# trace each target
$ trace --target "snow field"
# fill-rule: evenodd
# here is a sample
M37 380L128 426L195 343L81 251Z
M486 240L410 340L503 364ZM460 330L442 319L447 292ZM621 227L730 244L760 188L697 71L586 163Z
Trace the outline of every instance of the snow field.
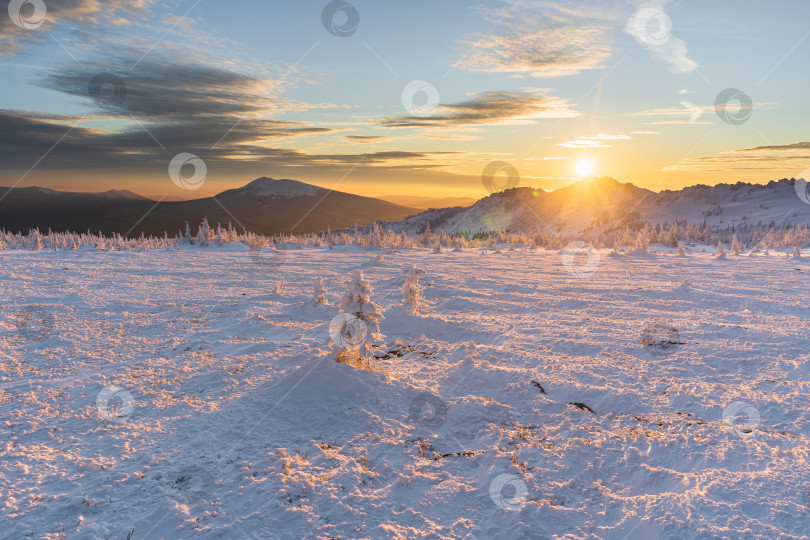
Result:
M780 254L715 258L708 253L615 255L601 249L595 273L591 261L555 250L449 251L408 250L393 254L378 248L288 248L283 259L269 252L266 265L239 243L227 246L133 253L93 250L0 253L0 271L4 284L0 322L0 489L3 493L0 526L10 538L335 538L803 538L810 529L807 384L810 341L806 284L810 263ZM384 313L375 355L383 374L336 363L329 327L353 270L361 269ZM426 269L419 312L402 305L405 266ZM313 283L323 276L326 305L313 303Z

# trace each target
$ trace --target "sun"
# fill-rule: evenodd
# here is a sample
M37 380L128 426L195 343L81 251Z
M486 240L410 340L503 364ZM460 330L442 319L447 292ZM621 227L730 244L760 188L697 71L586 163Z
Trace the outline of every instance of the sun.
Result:
M594 170L593 163L589 160L579 160L576 165L576 172L580 178L586 178L591 176Z

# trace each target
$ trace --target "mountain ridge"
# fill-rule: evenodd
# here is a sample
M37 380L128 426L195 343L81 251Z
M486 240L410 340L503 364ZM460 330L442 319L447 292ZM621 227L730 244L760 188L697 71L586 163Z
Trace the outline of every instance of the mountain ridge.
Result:
M504 231L561 233L574 235L592 231L606 231L648 223L652 225L684 221L696 224L706 223L714 229L757 224L810 225L810 197L801 198L794 179L783 179L765 184L752 184L741 182L735 184L697 185L677 190L653 191L607 177L579 181L554 191L525 187L518 187L492 194L468 208L450 208L426 211L397 222L383 223L396 233L419 234L429 227L451 234L485 234Z
M261 177L241 187L224 191L214 196L182 201L155 201L126 190L111 190L100 193L64 192L36 186L20 188L0 187L0 229L16 232L26 232L33 229L60 231L99 231L106 234L138 235L142 234L162 236L164 232L173 235L185 228L186 221L194 229L205 217L214 228L218 222L224 227L229 223L238 228L261 234L297 233L303 234L358 225L363 226L381 219L392 220L402 219L419 211L377 199L322 188L294 180Z

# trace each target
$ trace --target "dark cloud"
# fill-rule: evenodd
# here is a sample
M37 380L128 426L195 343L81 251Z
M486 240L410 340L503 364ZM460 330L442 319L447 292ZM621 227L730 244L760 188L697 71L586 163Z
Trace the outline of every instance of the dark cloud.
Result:
M509 120L545 117L550 118L558 118L576 116L568 107L566 102L558 98L533 93L515 92L488 92L459 103L439 106L434 114L423 116L409 116L385 119L379 123L386 127L440 127L466 125L488 125L502 123Z
M106 171L113 175L143 172L164 174L170 160L181 151L197 154L209 164L226 163L236 169L265 164L281 166L334 168L355 165L419 169L435 167L429 160L436 154L454 154L450 152L423 153L419 152L388 151L365 154L312 154L298 150L250 143L254 140L287 137L303 133L328 131L321 128L297 127L291 123L267 121L241 124L234 129L222 144L212 149L212 143L230 127L230 119L174 125L160 125L109 132L67 123L76 120L71 117L38 117L0 109L0 157L6 170L26 170L47 154L37 168L48 170L69 170Z
M367 136L352 135L348 136L343 137L349 141L356 142L378 142L386 139L386 137L380 136Z
M107 114L138 117L144 119L182 120L209 116L240 115L283 106L281 100L273 97L274 83L268 80L219 68L157 59L148 59L132 67L139 58L133 55L108 62L99 62L80 70L73 70L70 65L60 67L36 82L42 86L79 97L102 106ZM112 94L117 84L121 99L113 99Z

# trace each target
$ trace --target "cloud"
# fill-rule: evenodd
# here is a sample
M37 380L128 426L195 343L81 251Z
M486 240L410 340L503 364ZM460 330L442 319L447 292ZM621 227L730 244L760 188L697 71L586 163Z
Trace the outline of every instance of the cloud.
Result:
M146 13L150 2L146 0L83 0L45 0L46 10L41 26L35 29L25 29L16 24L8 12L8 1L2 3L3 7L0 18L0 56L11 56L19 53L29 44L42 41L59 25L68 24L84 28L99 27L103 25L120 26L126 21L139 14ZM31 17L34 13L31 5L23 6L23 17Z
M379 123L386 127L440 127L482 125L494 125L519 120L528 120L538 118L566 118L578 116L576 112L570 110L566 101L559 98L532 93L516 92L490 92L479 94L468 100L458 103L439 106L434 114L426 116L411 116L383 119Z
M799 142L785 145L773 145L739 149L722 152L708 156L700 156L686 159L674 165L668 166L661 170L696 171L724 171L769 170L777 171L794 170L802 170L810 167L810 142Z
M649 125L701 125L710 124L713 122L698 121L704 114L714 114L714 106L697 106L690 102L686 101L680 102L681 108L677 107L671 107L647 110L636 112L629 115L632 116L643 117L666 116L673 117L672 119L655 121L646 123Z
M592 136L580 136L573 140L561 143L559 143L559 146L571 148L609 148L613 145L605 144L604 141L615 140L628 140L632 138L627 135L613 135L600 133Z
M6 173L12 170L24 171L45 155L37 169L62 171L73 170L100 171L111 177L141 173L164 174L170 160L180 151L194 153L209 164L226 163L235 170L265 165L331 168L356 165L418 170L439 167L433 160L438 157L446 158L461 154L453 152L421 152L387 151L364 154L315 154L295 149L273 147L269 143L275 138L287 137L322 129L270 121L250 122L244 127L237 127L222 144L212 149L211 144L231 126L228 120L161 126L135 124L130 128L118 131L110 131L78 125L75 117L41 116L35 114L0 110L0 156Z
M344 136L344 138L352 142L379 142L383 140L387 139L387 137L381 136L368 136L352 135Z
M53 70L37 82L40 86L82 98L92 105L93 93L90 88L95 78L102 74L107 75L108 84L97 87L101 94L100 102L110 114L137 117L143 119L161 118L168 121L213 116L245 114L282 106L282 101L272 95L275 89L275 81L220 68L185 62L170 61L164 57L147 58L132 69L133 56L126 55L112 61L86 64L84 69L78 70L62 67ZM121 100L105 99L105 92L110 92L115 84L121 85Z
M799 142L791 144L783 145L762 146L751 148L735 150L737 152L750 152L773 151L782 151L805 150L810 150L810 142Z
M613 24L599 13L603 10L595 4L590 7L581 5L570 7L572 3L518 2L509 8L491 14L496 30L491 33L473 36L465 45L468 51L457 63L455 67L474 72L488 72L511 73L536 77L557 77L577 74L581 71L602 68L611 54L610 35Z
M698 69L698 64L689 58L686 42L672 35L673 23L669 16L663 9L669 0L635 0L637 10L628 20L624 31L634 37L636 41L652 52L654 56L668 63L672 71L676 73L690 73Z

